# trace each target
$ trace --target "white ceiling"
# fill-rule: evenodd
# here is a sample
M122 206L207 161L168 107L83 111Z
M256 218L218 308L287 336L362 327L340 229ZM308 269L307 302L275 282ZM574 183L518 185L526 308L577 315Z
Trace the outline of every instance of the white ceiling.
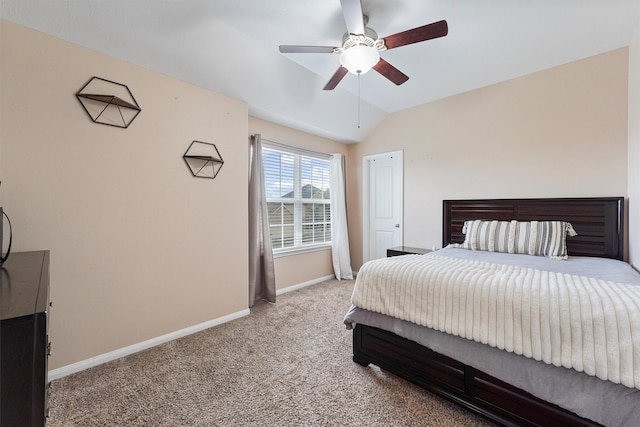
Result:
M360 129L358 125L358 76L347 75L334 91L322 91L323 87L339 66L339 56L334 54L280 54L279 44L321 45L338 46L346 29L339 0L1 0L0 8L2 18L246 102L251 115L297 129L347 143L363 140L388 114L421 104L629 45L640 16L640 0L362 0L363 10L369 17L369 25L382 37L444 19L448 22L449 34L445 37L382 52L382 57L409 76L409 81L397 87L373 70L360 77Z

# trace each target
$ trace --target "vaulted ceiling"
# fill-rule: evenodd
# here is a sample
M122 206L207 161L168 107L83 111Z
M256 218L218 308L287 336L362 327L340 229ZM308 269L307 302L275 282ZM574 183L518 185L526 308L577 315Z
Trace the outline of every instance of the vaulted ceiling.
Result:
M382 37L444 19L448 22L448 36L382 52L383 58L409 76L409 80L399 87L374 71L359 76L348 74L333 91L321 90L339 66L339 54L281 54L277 47L282 44L340 46L346 25L339 0L1 0L0 11L2 18L199 86L247 102L251 115L296 129L348 143L363 140L387 115L408 108L629 45L640 16L640 0L362 0L362 10L369 18L368 25Z

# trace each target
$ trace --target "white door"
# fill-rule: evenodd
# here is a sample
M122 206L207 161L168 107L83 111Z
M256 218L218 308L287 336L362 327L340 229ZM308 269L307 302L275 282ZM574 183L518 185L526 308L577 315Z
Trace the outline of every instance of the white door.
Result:
M392 247L402 245L402 151L365 157L364 175L364 192L366 201L364 205L366 227L364 231L363 262L374 259L386 257L386 250Z

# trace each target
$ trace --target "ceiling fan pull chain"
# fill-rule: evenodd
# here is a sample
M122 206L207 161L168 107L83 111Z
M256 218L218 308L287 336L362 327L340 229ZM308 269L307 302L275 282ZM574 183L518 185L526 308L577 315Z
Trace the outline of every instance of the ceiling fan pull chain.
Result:
M358 115L357 120L357 124L358 130L360 127L360 110L361 104L360 85L360 78L361 74L359 73L357 74L358 80L358 102L357 115Z

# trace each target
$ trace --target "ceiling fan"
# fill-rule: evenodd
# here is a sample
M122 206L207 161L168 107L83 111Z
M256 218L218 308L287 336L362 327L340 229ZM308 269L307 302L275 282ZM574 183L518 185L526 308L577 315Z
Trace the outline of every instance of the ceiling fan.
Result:
M341 47L321 46L279 45L280 53L340 53L340 66L323 89L328 90L334 89L348 72L359 75L367 72L372 68L395 84L400 85L407 81L409 77L380 57L379 51L391 49L448 35L447 21L443 20L398 33L379 39L375 31L367 27L368 17L363 14L361 0L340 0L347 28L347 32L343 36Z

